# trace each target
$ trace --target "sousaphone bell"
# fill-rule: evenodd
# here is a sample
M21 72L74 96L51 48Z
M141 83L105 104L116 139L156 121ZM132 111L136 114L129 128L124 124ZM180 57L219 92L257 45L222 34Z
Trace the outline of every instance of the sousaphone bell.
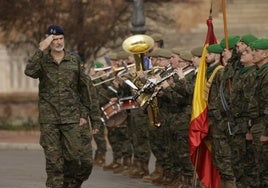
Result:
M147 35L141 34L137 34L139 35L134 35L124 40L122 46L125 51L134 55L136 67L136 71L145 71L143 64L143 62L144 54L150 50L154 45L154 39L151 37ZM159 127L160 125L158 118L158 111L157 98L155 98L151 104L146 108L148 115L150 124ZM142 106L147 102L151 95L146 93L142 93L138 98L138 103ZM135 85L142 87L138 82L136 78L135 80L136 81Z

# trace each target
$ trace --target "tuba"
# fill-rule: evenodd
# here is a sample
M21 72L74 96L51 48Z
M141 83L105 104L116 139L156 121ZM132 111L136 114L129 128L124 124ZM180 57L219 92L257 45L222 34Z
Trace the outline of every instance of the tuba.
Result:
M150 36L142 34L137 34L139 35L134 35L124 40L122 46L125 51L134 55L136 67L136 71L145 71L143 63L144 55L147 52L152 48L154 44L154 40ZM154 126L159 127L160 125L158 118L159 110L158 106L157 97L154 98L154 99L146 109L148 116L150 124ZM137 93L134 95L138 96L136 98L141 107L142 106L143 106L148 99L150 98L151 94L145 93L140 94L142 95L137 95ZM139 88L143 88L144 86L140 81L136 75L136 78L134 78L134 82Z

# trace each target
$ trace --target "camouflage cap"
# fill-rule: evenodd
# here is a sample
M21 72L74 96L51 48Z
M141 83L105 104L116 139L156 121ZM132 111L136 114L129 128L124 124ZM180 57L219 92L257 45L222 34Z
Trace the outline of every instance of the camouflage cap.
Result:
M196 47L191 50L191 54L194 56L201 57L202 56L203 48L202 46L198 46L200 47Z
M268 38L260 38L262 39L254 40L256 41L250 43L249 46L253 49L259 49L264 50L268 49Z
M154 33L156 34L152 34L151 36L154 40L156 42L162 40L163 40L163 35L162 35L158 33Z
M182 54L180 53L186 50L182 48L181 48L173 48L172 47L171 52L178 55Z
M179 55L181 59L183 59L185 61L192 61L192 57L193 57L191 53L188 51L182 51L180 55Z
M220 44L214 44L207 46L207 48L206 48L209 53L212 53L221 54L223 51L224 50Z
M233 49L237 43L238 41L239 43L240 38L239 36L231 35L229 36L228 37L228 45L229 49ZM226 47L226 43L225 38L221 40L220 44L223 49L227 48Z
M131 55L127 52L122 50L122 51L117 52L117 59L126 59Z
M167 58L171 58L172 54L170 50L165 49L161 48L159 48L159 50L157 52L157 56L160 57Z
M257 37L251 34L246 34L242 36L241 37L240 41L246 43L244 44L248 45L252 42L258 39Z
M158 48L156 49L146 55L149 57L158 57L158 50L161 48Z
M118 58L117 59L117 54L115 53L111 53L113 54L108 55L110 60L117 60Z

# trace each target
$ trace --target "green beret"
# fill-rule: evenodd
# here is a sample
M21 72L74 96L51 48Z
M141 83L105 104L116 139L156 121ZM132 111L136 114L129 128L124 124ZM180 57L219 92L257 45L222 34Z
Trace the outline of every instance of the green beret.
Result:
M125 51L119 51L117 54L117 59L126 59L131 55Z
M220 44L214 44L207 46L207 48L206 48L209 53L212 53L221 54L223 51L224 50Z
M103 68L104 66L102 63L97 61L98 62L94 62L94 68Z
M192 57L193 57L191 53L187 51L182 51L180 55L179 55L181 59L183 59L185 61L192 61Z
M157 42L161 40L163 40L163 36L161 34L155 33L156 34L152 34L151 36L155 42Z
M238 36L237 36L232 35L228 36L228 43L229 49L233 49L237 43L238 41L239 43L240 37ZM223 49L227 48L226 47L225 38L221 40L220 44Z
M260 38L262 39L254 40L256 41L250 43L249 46L253 49L259 49L264 50L268 49L268 38Z
M186 50L182 48L181 48L173 48L172 47L171 52L178 55L182 54L180 53Z
M244 44L248 45L252 42L258 39L257 37L251 34L246 34L242 36L240 40L240 41L246 43Z
M203 47L201 46L197 47L196 47L191 50L191 54L194 56L201 57L203 52Z
M157 52L157 56L160 57L167 58L171 58L172 54L171 51L167 50L168 49L159 48L159 50Z

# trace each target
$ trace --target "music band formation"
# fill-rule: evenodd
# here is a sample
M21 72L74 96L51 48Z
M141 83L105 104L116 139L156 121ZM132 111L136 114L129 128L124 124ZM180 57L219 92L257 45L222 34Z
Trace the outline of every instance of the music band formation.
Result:
M204 187L196 175L195 168L190 159L189 152L188 136L193 104L192 103L198 68L204 49L201 43L191 49L180 47L169 49L165 49L163 36L159 34L152 35L134 35L124 40L121 51L114 52L105 57L105 63L94 61L86 74L83 64L79 58L63 49L56 52L63 52L61 59L57 60L50 45L51 50L46 57L40 48L30 59L25 71L26 75L40 79L39 92L40 99L39 104L41 130L41 137L40 142L44 149L47 163L47 187L81 187L82 183L90 176L92 164L100 166L106 171L110 171L134 178L139 178L146 182L163 187L174 188ZM250 33L241 36L231 35L227 38L228 43L223 39L217 44L207 45L205 60L207 67L206 73L207 83L205 95L208 106L209 135L206 139L210 141L213 161L220 174L222 188L244 187L261 188L268 187L268 122L267 116L268 106L267 101L268 39L264 38L259 39ZM113 160L111 164L106 164L105 156L107 149L106 134L112 150ZM92 138L90 130L93 130L93 136L97 146L93 160L90 142ZM154 170L150 173L148 167L150 158L153 153L155 159ZM49 36L64 36L63 30L52 27L56 31ZM81 124L79 129L74 128L77 123ZM51 38L49 43L60 39ZM81 119L89 120L81 123ZM58 151L64 152L63 157ZM62 140L60 134L64 135Z
M107 91L107 96L115 97L119 100L111 99L108 104L103 103L102 110L102 115L116 117L121 113L130 115L127 119L122 115L122 119L107 119L107 123L114 121L112 126L108 125L108 139L114 152L112 164L104 165L103 170L109 170L136 178L141 178L147 182L168 187L191 187L193 183L194 168L189 158L188 139L188 129L191 116L192 100L198 66L204 48L201 46L188 50L181 48L166 49L161 45L144 53L144 47L139 50L138 42L141 36L132 36L124 41L123 46L125 52L121 51L111 56L111 69L120 70L113 81L102 82L100 87L97 83L96 90L108 90L112 86L116 91ZM251 129L252 125L251 120L257 109L262 114L267 110L264 104L265 99L260 98L263 94L255 92L259 68L263 69L260 61L266 63L267 57L267 39L259 39L250 33L242 36L228 36L229 46L227 50L224 38L219 44L212 44L207 47L206 63L208 67L206 74L209 85L207 89L207 94L209 125L209 138L212 142L213 163L221 173L221 187L262 187L267 185L267 169L263 169L266 160L264 153L267 140L266 125L262 129L266 140L260 140L260 130L256 133ZM127 128L126 133L128 138L127 143L129 153L133 147L133 160L132 153L125 154L122 150L124 143L119 137L123 133L115 132L118 136L109 135L118 130ZM156 158L155 170L149 175L148 168L148 163L150 155L148 151L152 152ZM103 157L106 152L97 150L95 162L100 165L105 161ZM258 59L254 60L252 55L260 50L264 51L266 55ZM158 35L152 35L156 45L163 43L163 39ZM145 36L141 43L150 45L152 43ZM120 148L121 156L116 154L116 147ZM250 106L252 101L257 101L251 105L259 102L258 106ZM261 156L257 154L261 146L263 150ZM96 62L95 66L104 66ZM120 63L123 70L117 68ZM265 94L264 86L257 86L262 88ZM131 46L131 40L136 47ZM252 108L257 108L251 113ZM105 76L101 80L107 80ZM257 165L255 160L261 163ZM261 82L257 84L266 84ZM122 146L113 146L113 144Z

